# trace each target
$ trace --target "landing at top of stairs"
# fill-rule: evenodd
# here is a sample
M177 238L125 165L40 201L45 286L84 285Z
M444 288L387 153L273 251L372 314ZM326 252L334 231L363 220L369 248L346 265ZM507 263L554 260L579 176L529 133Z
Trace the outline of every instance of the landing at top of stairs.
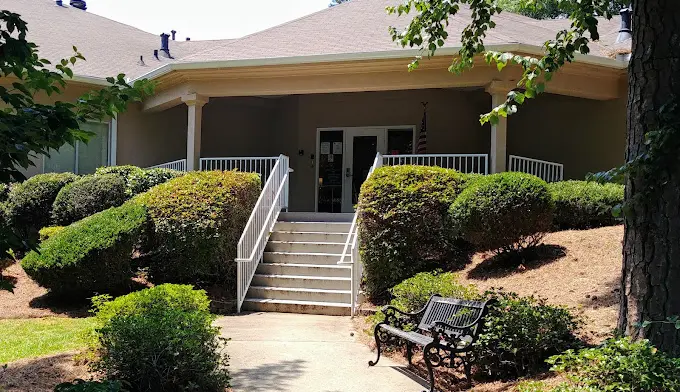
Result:
M351 223L355 214L351 213L328 213L306 212L287 212L279 214L279 222L338 222Z

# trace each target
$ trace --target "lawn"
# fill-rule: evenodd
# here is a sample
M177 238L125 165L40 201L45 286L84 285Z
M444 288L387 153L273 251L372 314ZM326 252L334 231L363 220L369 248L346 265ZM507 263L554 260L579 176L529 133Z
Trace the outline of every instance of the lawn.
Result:
M51 317L53 318L29 319L16 319L0 320L0 360L0 364L7 363L21 359L33 358L66 351L76 350L85 347L85 333L93 327L94 321L90 318L79 318L73 319Z

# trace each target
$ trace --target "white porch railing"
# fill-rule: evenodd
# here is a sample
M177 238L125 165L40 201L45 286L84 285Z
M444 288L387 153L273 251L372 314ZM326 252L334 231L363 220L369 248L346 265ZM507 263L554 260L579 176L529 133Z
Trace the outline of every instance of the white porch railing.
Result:
M149 167L148 169L159 168L169 169L173 170L186 172L187 163L187 159L182 159L178 160Z
M382 163L386 166L409 165L434 166L457 170L463 173L469 173L488 174L488 155L486 154L414 154L410 155L384 155Z
M351 264L351 315L355 316L358 309L358 299L363 272L363 265L360 258L359 253L358 224L358 219L359 211L357 210L354 215L348 236L340 259L337 264L340 265L347 264ZM383 166L383 156L378 152L366 178L368 179L377 168ZM350 251L350 261L344 261L348 255L348 251Z
M276 159L256 204L252 212L238 243L237 254L237 311L240 312L247 292L249 288L256 270L261 260L271 231L278 218L280 212L288 207L289 163L289 157L282 155Z
M223 157L219 158L200 158L200 169L203 171L217 170L226 171L237 170L243 172L251 172L260 174L264 184L266 182L273 171L276 164L279 160L279 157Z
M508 171L521 172L531 174L543 179L547 182L555 182L563 180L563 171L564 165L562 164L546 161L523 157L511 155L509 157L509 164Z

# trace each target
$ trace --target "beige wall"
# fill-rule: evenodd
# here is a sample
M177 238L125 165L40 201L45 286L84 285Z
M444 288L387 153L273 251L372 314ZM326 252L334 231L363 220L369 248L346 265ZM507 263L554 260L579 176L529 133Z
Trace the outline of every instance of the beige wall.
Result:
M117 155L117 165L129 164L146 167L181 159L186 158L187 118L187 105L180 105L164 111L150 113L141 111L141 104L134 104L129 107L127 112L120 114L118 120Z
M564 164L564 174L566 179L583 179L587 173L607 170L624 163L626 124L626 99L599 101L547 94L532 100L527 100L517 113L509 118L507 152L511 154L560 163Z

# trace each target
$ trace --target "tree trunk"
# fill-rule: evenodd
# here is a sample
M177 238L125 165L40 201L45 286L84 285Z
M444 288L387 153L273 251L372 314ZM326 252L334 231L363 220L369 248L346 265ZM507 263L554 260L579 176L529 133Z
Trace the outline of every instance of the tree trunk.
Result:
M646 338L663 351L680 357L680 334L672 325L655 323L643 330L636 325L644 321L661 321L671 316L680 315L680 167L666 167L659 170L655 179L638 175L628 179L626 197L632 210L626 213L623 259L622 291L618 330L630 336ZM660 107L674 100L680 104L680 0L633 0L633 49L629 72L627 145L626 159L633 159L646 151L645 134L656 129L660 123L658 114ZM645 193L659 178L665 179L665 183L650 193ZM641 200L633 200L633 195L644 194Z

